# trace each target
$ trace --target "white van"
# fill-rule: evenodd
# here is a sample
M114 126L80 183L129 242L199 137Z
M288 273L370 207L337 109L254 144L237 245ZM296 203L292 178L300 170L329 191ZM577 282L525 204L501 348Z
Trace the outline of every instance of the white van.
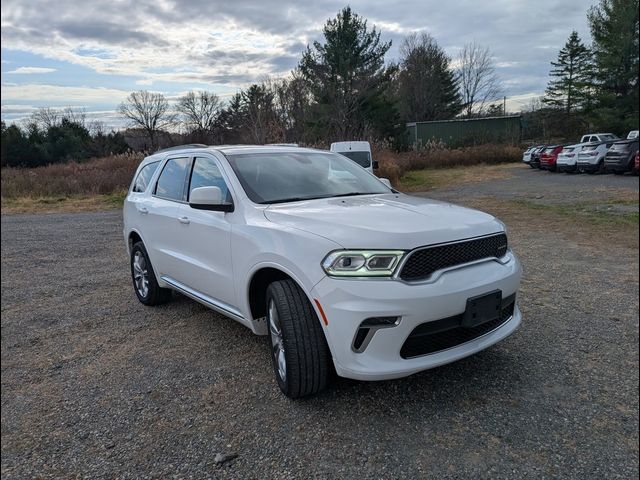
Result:
M377 162L372 160L370 144L366 141L346 141L344 142L335 142L331 144L330 151L340 154L347 157L357 163L364 168L372 173L375 167L377 170Z

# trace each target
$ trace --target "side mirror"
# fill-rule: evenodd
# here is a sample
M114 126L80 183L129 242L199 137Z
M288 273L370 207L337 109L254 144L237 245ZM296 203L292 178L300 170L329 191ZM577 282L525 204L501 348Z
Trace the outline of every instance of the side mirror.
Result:
M199 187L192 190L190 195L189 202L190 207L195 209L215 211L230 212L234 211L234 205L231 203L223 203L222 192L220 187L210 186L208 187Z
M375 170L379 169L379 162L377 160L373 160L372 164L372 168Z
M385 178L379 178L380 181L386 186L390 188L393 188L389 179Z

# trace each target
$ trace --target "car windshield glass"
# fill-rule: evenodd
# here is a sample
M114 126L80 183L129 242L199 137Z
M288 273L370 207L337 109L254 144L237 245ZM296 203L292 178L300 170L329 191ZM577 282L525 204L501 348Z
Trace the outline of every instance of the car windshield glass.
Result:
M589 151L594 150L598 147L594 145L592 146L585 146L583 149L583 151Z
M318 152L276 152L268 153L226 154L229 162L237 177L248 196L253 202L265 204L341 196L369 194L391 193L390 189L361 167L340 155Z
M371 165L370 153L366 151L348 151L346 152L336 152L345 156L359 164L361 166L367 168Z
M544 150L544 153L552 153L555 149L555 147L550 147L552 148L548 148Z

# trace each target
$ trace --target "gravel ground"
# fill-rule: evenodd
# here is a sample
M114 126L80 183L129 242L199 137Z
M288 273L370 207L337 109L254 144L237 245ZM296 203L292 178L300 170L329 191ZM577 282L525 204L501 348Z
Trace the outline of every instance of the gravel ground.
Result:
M506 178L442 189L424 194L424 195L458 200L463 202L475 197L488 196L504 200L523 200L538 204L567 205L589 203L600 203L596 207L616 213L638 212L639 177L627 174L623 176L609 174L605 175L573 174L557 173L532 169L525 165L505 165L502 172ZM633 204L619 204L621 199L633 199Z
M603 244L583 225L577 228L562 220L545 224L541 217L524 218L503 205L500 211L510 228L510 241L526 267L520 302L525 319L521 328L505 341L473 357L401 380L367 383L340 379L319 397L292 402L280 394L272 376L265 339L181 296L159 309L139 305L130 286L119 212L3 216L1 233L2 301L2 418L2 478L418 478L638 478L638 240L629 245L614 235ZM534 193L554 196L557 191L526 181L548 174L519 169L513 178L431 193L474 205L476 196L500 196L508 184L516 196ZM576 185L572 196L622 183L638 192L638 179L557 175Z

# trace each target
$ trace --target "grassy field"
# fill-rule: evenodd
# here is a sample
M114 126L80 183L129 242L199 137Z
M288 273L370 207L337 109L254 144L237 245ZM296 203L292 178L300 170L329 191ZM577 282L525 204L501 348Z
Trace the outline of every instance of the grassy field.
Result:
M491 165L482 164L470 166L461 166L449 168L428 168L421 170L412 170L407 172L400 178L396 184L397 188L404 192L419 192L427 191L434 188L439 188L507 178L513 175L509 172L509 168L517 164L511 163L507 164Z

